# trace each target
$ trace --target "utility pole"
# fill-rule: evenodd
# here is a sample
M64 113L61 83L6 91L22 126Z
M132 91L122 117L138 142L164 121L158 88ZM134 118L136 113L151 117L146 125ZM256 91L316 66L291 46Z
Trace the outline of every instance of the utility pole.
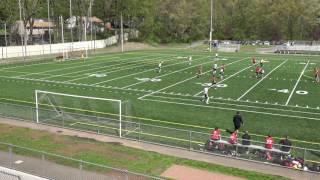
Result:
M124 42L124 38L123 27L123 16L121 11L121 52L124 52L124 44L123 46Z
M50 54L52 53L51 46L52 43L51 38L51 28L50 13L50 2L49 1L51 0L47 0L47 4L48 18L48 25L49 33L48 31L49 35L49 40Z
M19 27L20 32L19 33L21 38L21 42L22 54L24 60L25 60L25 56L23 48L23 42L22 31L24 28L24 24L22 20L22 13L21 0L19 0L19 9L20 23L21 21L20 25L20 29ZM24 32L23 34L25 34Z
M211 7L210 5L211 9L211 14L210 21L211 19L210 23L210 27L209 42L209 51L212 52L212 39L213 25L213 0L211 0Z

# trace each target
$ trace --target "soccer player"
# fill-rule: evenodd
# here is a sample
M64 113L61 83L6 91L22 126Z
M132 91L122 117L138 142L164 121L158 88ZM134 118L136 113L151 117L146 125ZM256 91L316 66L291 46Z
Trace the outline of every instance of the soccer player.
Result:
M230 137L229 143L232 144L236 144L237 142L238 134L238 130L237 130L233 132Z
M158 73L160 73L162 68L163 61L160 61L158 65Z
M188 60L189 65L191 65L192 61L192 56L190 56L189 55Z
M219 71L220 77L221 81L224 77L225 68L225 64L223 64L220 68L220 73Z
M218 58L218 53L215 53L215 57L214 60L217 60Z
M211 139L211 140L216 141L221 140L221 131L217 126L213 132L212 130Z
M203 73L203 68L202 64L200 64L197 69L197 78L201 77Z
M315 81L316 83L320 83L320 69L319 68L315 68L314 70L315 76Z
M256 61L256 57L252 57L252 63L254 66L257 62Z
M256 69L256 76L257 78L261 78L264 72L265 71L261 68L263 67L257 66Z
M209 96L208 95L209 87L206 86L203 91L204 98L200 101L205 101L207 105L208 103L209 105Z
M216 83L216 79L217 69L213 68L212 71L212 85L215 85Z
M265 142L265 148L268 149L272 149L274 144L274 140L270 134L266 137Z
M265 62L263 58L260 60L260 66L262 69L263 66L264 61Z

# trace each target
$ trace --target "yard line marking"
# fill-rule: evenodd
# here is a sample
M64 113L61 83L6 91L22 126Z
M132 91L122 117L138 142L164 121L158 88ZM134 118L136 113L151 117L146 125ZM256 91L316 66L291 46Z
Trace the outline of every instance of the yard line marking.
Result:
M215 86L222 83L223 82L224 82L229 79L233 77L246 70L254 66L255 65L251 65L245 68L240 71L238 71L238 72L233 74L226 78L221 81L218 82ZM197 93L193 96L197 96L203 92L204 91L201 91Z
M89 84L92 85L97 85L108 82L113 81L119 79L126 78L124 77L129 77L134 75L143 73L153 71L156 69L154 68L147 70L136 73L123 76L122 76L115 78L104 81L98 82L99 83ZM179 64L187 63L183 61L184 62L180 62L165 66L162 67L169 67Z
M115 70L111 71L103 70L104 71L99 71L99 73L104 72L106 72L108 74L116 72L121 71L128 69L132 69L138 67L142 67L146 65L153 64L154 64L156 63L151 61L157 60L162 58L164 57L157 57L159 58L155 58L142 61L143 62L142 66L141 64L137 65L135 64L127 66L123 66L126 68L120 67ZM66 81L62 81L65 82L71 82L82 79L91 78L87 76L85 77L84 78L82 74L81 76L83 77L79 78L73 79ZM175 59L171 58L169 59L171 60L165 60L165 62L173 61ZM139 62L141 62L140 60Z
M216 109L232 111L239 111L251 113L258 114L262 114L274 116L286 117L290 117L299 119L307 119L311 120L320 121L320 119L319 118L315 118L300 116L288 115L272 113L256 111L248 110L238 109L232 108L216 107L218 106L203 105L193 104L177 102L167 101L161 100L145 99L147 98L141 99L140 97L140 100L147 101L159 102L171 104L175 104L182 105L198 107L203 107L207 108ZM213 103L208 103L211 104Z
M302 76L303 76L306 69L309 64L310 61L308 61L301 73L292 91L291 91L290 95L287 100L285 104L287 106L289 103L293 94L295 91L295 90L299 83Z
M141 99L147 96L151 95L155 93L157 93L164 90L172 87L185 82L197 77L197 75L195 76L193 76L182 81L180 81L174 84L168 86L159 90L153 92L140 97L137 99ZM250 57L247 57L236 61L234 61L231 63L226 64L226 66L233 64L237 62L242 61L249 58ZM210 69L208 72L207 70L204 74L211 71Z
M274 71L276 70L288 61L288 59L286 60L279 65L271 71L265 76L255 84L243 94L236 100L239 100L241 99L245 96L253 89L265 79Z
M98 62L90 64L90 63L83 64L83 62L80 63L84 65L76 66L71 66L70 68L70 66L63 68L56 69L44 71L42 72L37 72L37 74L39 73L43 73L52 72L64 70L76 68L88 66L98 65L106 63L114 62L115 61L120 61L117 58L117 60L104 61L103 59L100 60L98 60L103 62ZM17 76L15 77L23 77L35 74L36 73L29 73L29 74ZM120 60L121 61L130 59L131 58L133 59L140 58L142 57L133 57L135 58L130 57L128 58L127 58ZM147 55L149 56L144 56L146 57L153 56L155 55Z
M190 66L189 66L186 68L175 71L169 73L154 77L155 78L165 77L166 76L179 72L192 68L199 66L199 64L196 65ZM123 87L121 88L128 88L142 83L146 83L142 81L142 82L133 83L133 84ZM208 61L210 62L202 63L205 64L212 63L212 61ZM203 57L198 59L196 60L198 60L206 58L207 57Z

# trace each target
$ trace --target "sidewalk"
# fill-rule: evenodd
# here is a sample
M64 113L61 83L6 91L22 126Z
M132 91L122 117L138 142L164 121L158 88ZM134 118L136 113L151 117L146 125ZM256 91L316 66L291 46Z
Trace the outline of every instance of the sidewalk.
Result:
M44 130L50 132L64 135L75 136L94 139L99 141L106 142L117 142L122 144L126 146L148 151L158 152L158 153L177 157L200 161L231 167L268 174L286 177L288 178L300 180L316 180L320 179L320 174L313 173L300 171L289 169L282 167L248 161L241 160L230 158L223 157L202 153L196 152L180 149L163 146L156 145L123 139L117 138L91 133L72 130L49 126L23 121L16 120L3 118L0 118L0 123L7 124L15 126L26 127L31 129Z

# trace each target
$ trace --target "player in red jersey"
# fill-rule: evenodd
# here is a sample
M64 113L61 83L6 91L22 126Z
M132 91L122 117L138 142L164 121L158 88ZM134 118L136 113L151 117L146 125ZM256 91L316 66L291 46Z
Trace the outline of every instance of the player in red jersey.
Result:
M265 148L268 149L272 149L274 144L274 140L271 135L268 135L265 139Z
M211 139L211 140L216 141L221 140L221 131L217 126L213 132L212 130Z
M229 143L232 144L236 144L237 142L238 134L238 130L237 130L233 132L230 137Z

